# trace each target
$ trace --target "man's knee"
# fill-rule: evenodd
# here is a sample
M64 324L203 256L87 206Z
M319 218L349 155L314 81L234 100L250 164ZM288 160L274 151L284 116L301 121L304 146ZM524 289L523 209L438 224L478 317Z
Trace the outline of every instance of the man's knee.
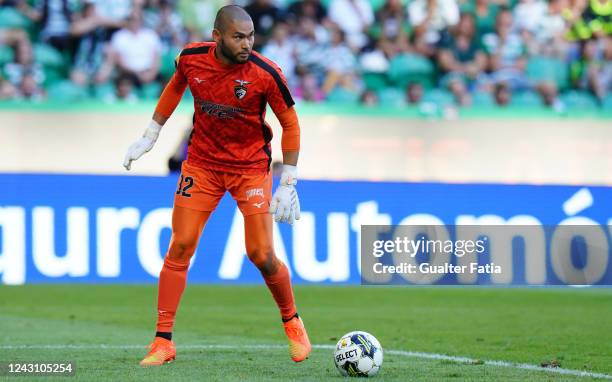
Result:
M182 262L188 262L193 255L196 249L197 245L197 239L186 237L179 235L173 235L167 257L173 261Z
M258 269L265 275L271 275L275 273L278 269L278 262L272 247L264 247L251 250L248 254L249 258Z

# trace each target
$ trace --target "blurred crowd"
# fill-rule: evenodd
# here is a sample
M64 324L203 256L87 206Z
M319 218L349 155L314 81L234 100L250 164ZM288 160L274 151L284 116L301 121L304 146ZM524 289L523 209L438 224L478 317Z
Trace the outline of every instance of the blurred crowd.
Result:
M447 104L462 107L473 105L522 105L541 104L562 111L570 104L580 106L590 104L601 107L612 106L612 0L251 0L233 2L245 7L255 23L256 39L255 48L281 66L296 99L314 102L324 101L351 104L402 106L406 105ZM0 0L0 99L42 100L47 99L76 100L96 98L106 102L134 102L146 98L155 99L174 71L173 58L187 42L210 40L216 10L229 2L221 0Z

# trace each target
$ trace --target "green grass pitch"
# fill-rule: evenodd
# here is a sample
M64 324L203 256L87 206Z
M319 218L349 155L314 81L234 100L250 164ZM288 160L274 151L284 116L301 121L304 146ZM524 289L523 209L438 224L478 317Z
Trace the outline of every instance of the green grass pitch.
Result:
M392 351L399 350L537 365L556 360L562 368L612 375L612 289L587 289L551 288L539 289L507 288L343 287L297 286L295 290L299 310L303 317L313 343L322 346L314 349L310 359L295 365L288 357L278 312L268 291L262 286L228 286L188 285L178 314L174 338L178 346L177 361L159 368L140 368L138 364L154 334L156 291L155 285L34 285L0 288L0 361L51 361L72 360L76 362L76 378L42 378L48 380L108 381L112 380L173 381L191 380L246 381L345 381L335 369L330 348L342 334L354 330L365 330L375 335L387 351L381 372L374 379L380 381L577 381L602 380L591 376L579 376L469 362L417 357ZM9 380L42 380L39 376Z

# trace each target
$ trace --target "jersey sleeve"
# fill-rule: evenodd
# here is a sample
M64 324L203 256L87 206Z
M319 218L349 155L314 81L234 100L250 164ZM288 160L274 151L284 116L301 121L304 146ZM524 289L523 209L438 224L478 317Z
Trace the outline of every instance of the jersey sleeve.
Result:
M183 72L181 68L180 62L181 58L181 54L180 54L178 55L177 55L174 61L175 67L175 72L174 76L177 82L183 83L187 83L187 79Z
M268 103L277 116L292 107L295 103L289 90L286 79L279 67L270 63L264 62L263 69L267 72L266 78L267 85L266 98Z
M300 147L300 128L298 119L297 114L294 107L288 109L284 112L277 115L282 128L281 148L283 152L290 151L299 151Z
M180 54L175 58L174 63L176 68L175 72L165 87L158 101L155 112L167 118L170 117L178 105L186 89L188 83L180 64L181 54Z
M181 99L187 86L187 81L181 82L178 76L179 76L177 71L172 77L164 89L158 101L155 112L167 118L169 118L172 114L180 102Z

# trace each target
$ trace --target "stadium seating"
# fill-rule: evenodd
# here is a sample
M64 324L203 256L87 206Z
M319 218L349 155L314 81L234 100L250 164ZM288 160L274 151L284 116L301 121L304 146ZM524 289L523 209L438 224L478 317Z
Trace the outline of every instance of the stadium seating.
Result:
M595 110L598 106L597 101L594 96L589 93L579 91L571 90L561 95L561 99L564 104L569 108L580 110Z
M358 94L338 87L333 90L328 94L327 99L330 103L347 104L356 104L358 101Z
M379 102L384 105L389 106L397 107L401 107L406 105L406 95L404 91L395 87L388 87L379 90L378 92Z
M89 98L89 94L86 88L75 85L71 81L67 80L62 80L54 83L48 87L48 96L55 101L65 103L71 103L84 101Z
M112 96L114 92L114 88L112 84L110 83L104 83L106 84L101 84L94 87L93 88L93 97L94 97L99 100L105 100Z
M534 56L529 59L526 70L528 78L536 83L542 81L547 81L556 84L557 88L564 91L569 85L569 79L568 66L562 60L550 57Z
M13 61L14 57L14 50L7 46L0 45L0 66L4 66L7 62L9 62Z
M175 70L175 66L174 61L176 57L181 51L168 51L163 55L161 59L161 63L160 74L165 78L171 77Z
M448 91L444 89L434 88L427 91L424 96L423 99L424 102L436 104L437 106L442 107L448 106L454 104L454 98L452 94Z
M395 56L390 63L390 67L388 72L389 80L398 87L403 88L412 82L418 82L427 88L433 86L435 70L432 63L424 57L419 55L406 53Z
M162 88L161 84L157 82L152 82L154 83L147 84L143 86L140 90L140 94L142 98L147 99L157 99L162 90Z
M10 7L0 7L0 28L13 29L31 29L32 25L28 18L23 15L15 9Z
M365 66L355 69L355 77L360 77L349 89L335 88L324 99L331 104L359 105L360 93L367 90L372 91L378 96L378 104L400 108L406 106L405 90L410 83L420 83L426 92L424 101L441 107L457 101L445 88L445 84L440 82L441 75L435 54L430 58L414 52L420 51L415 43L409 52L397 54L387 62L380 51L373 54L382 64L377 61L378 66L364 64L365 54L357 53L355 58ZM68 51L60 52L51 46L41 42L41 24L33 22L16 8L9 5L0 7L0 30L25 30L33 45L35 61L42 65L45 76L43 85L49 97L56 101L78 102L84 100L106 100L114 94L113 76L104 86L83 88L69 83L72 57ZM570 49L573 54L562 59L536 55L528 58L526 73L531 90L512 92L510 108L517 107L545 108L542 96L535 91L537 85L544 82L555 84L559 94L559 98L548 104L562 104L567 108L593 111L609 109L612 102L609 95L600 101L595 99L587 87L575 88L575 75L570 82L570 65L578 63L579 51ZM174 60L180 49L180 43L164 41L159 75L160 81L137 89L139 100L153 100L160 94L163 85L174 72ZM471 108L491 109L497 107L493 94L483 88L470 89L472 99ZM376 49L377 41L386 28L378 18L367 31L370 41L364 49L369 52ZM6 77L5 65L15 59L14 47L0 45L0 78ZM408 17L404 14L406 22L398 25L411 40L414 36L413 26L407 21ZM384 5L386 0L368 0L374 14ZM473 11L474 0L458 3L461 9L467 12ZM298 0L282 0L273 2L278 6L285 9ZM321 4L328 9L333 0L321 0ZM410 0L400 0L406 12ZM511 0L507 3L513 8L519 0ZM155 9L149 8L144 12L155 13ZM328 28L327 24L321 24L320 28ZM177 8L177 17L182 16ZM184 99L192 100L187 94ZM14 87L21 86L13 82ZM441 33L446 36L447 30Z
M612 110L612 94L608 94L604 99L603 101L602 108L605 110Z
M492 95L489 93L481 91L476 91L472 96L472 105L476 105L477 106L487 108L495 107L496 106L495 101Z
M43 65L45 76L45 84L47 87L51 86L57 82L63 80L67 77L69 64L67 66L67 61L62 54L50 45L41 43L38 43L33 45L34 60Z
M543 102L540 97L536 92L532 91L524 91L520 92L517 92L513 94L511 101L511 106L520 107L520 108L529 107L533 107L542 106Z
M364 82L365 87L370 90L376 91L380 91L388 86L388 82L386 73L372 72L365 72L361 75Z

